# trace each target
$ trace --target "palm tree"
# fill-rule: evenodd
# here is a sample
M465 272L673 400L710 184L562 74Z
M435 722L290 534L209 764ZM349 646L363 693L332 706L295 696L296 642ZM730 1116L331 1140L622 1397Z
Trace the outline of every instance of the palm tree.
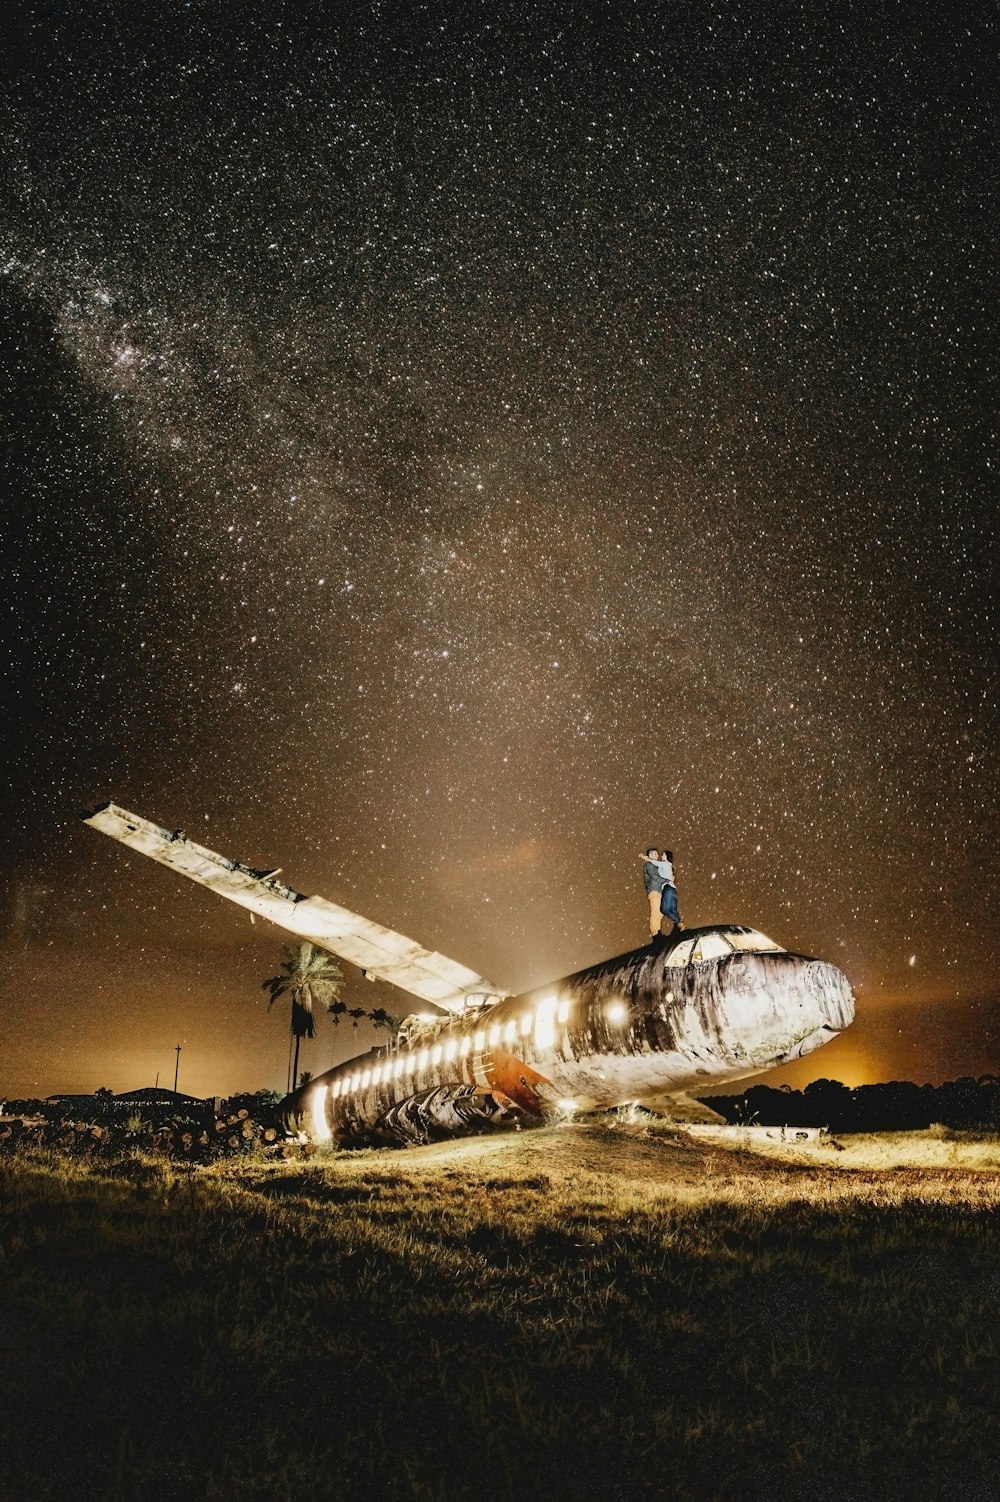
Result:
M325 1006L328 1011L342 1012L344 1008L339 996L344 977L339 965L329 954L307 940L298 945L284 947L280 973L262 983L262 989L269 993L269 1008L278 1000L288 998L290 1002L290 1047L289 1092L298 1085L298 1066L300 1045L303 1038L312 1038L316 1035L315 1006Z

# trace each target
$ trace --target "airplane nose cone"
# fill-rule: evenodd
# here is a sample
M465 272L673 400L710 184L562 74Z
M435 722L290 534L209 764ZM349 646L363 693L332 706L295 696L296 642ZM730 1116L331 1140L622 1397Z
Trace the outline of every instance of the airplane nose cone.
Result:
M846 977L837 967L827 962L813 961L810 965L808 975L809 988L820 1004L824 1019L824 1026L839 1032L849 1027L855 1016L854 997Z

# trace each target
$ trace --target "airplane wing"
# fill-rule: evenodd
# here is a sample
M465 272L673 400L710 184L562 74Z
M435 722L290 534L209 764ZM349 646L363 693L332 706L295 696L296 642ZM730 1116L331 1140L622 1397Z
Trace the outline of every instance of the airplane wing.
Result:
M470 996L507 994L472 970L436 952L429 951L407 937L317 896L306 896L277 880L278 871L262 871L229 859L191 841L181 830L172 832L110 803L83 818L85 823L211 890L361 968L368 979L383 979L425 1001L452 1012L461 1012Z

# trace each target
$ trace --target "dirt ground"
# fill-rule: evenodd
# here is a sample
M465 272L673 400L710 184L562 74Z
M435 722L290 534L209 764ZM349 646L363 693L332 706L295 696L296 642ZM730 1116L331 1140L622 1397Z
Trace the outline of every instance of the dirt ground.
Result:
M758 1196L767 1184L769 1197L849 1198L856 1193L896 1202L915 1196L927 1200L972 1199L981 1205L1000 1195L1000 1140L969 1133L940 1138L924 1132L822 1137L810 1143L734 1143L731 1138L690 1137L684 1130L626 1122L578 1121L551 1127L396 1150L336 1154L337 1173L401 1173L428 1186L437 1178L503 1178L512 1184L544 1174L564 1188L578 1187L584 1178L621 1196L626 1190L641 1200L690 1192L728 1200Z

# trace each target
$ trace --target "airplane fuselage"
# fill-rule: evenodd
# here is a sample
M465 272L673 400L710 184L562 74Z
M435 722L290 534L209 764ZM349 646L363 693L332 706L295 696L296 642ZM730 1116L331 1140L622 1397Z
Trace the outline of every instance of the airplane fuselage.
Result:
M392 1043L326 1072L289 1096L282 1106L287 1125L319 1140L334 1137L345 1143L404 1143L541 1120L552 1114L641 1102L650 1104L764 1071L804 1055L834 1037L853 1020L854 1002L846 977L829 963L786 951L755 930L736 925L697 929L604 962L519 996L510 997L470 968L320 896L309 896L278 880L279 871L230 859L110 802L85 816L85 822L134 851L359 967L368 977L388 981L441 1011L407 1018Z
M285 1122L316 1140L334 1138L344 1144L417 1142L542 1120L562 1112L613 1107L628 1102L655 1104L668 1096L744 1078L811 1052L851 1024L855 1010L850 986L841 971L829 963L784 951L752 930L734 926L696 930L663 947L649 945L519 996L469 1007L463 1016L411 1018L396 1041L325 1072L286 1099Z

